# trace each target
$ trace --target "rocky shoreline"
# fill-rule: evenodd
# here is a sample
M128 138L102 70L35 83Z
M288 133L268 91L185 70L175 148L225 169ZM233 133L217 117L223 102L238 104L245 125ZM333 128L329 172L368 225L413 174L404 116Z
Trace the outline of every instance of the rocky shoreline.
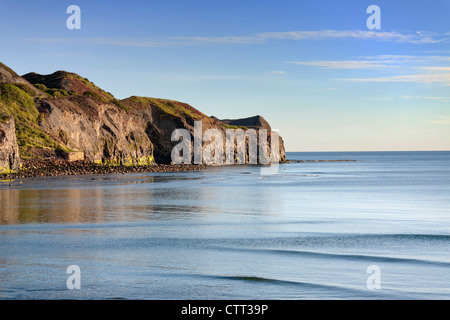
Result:
M115 166L105 165L84 161L79 161L71 162L61 159L53 159L49 160L23 160L23 164L22 169L16 172L0 174L0 179L18 179L23 178L46 177L81 175L93 175L116 174L134 173L155 172L177 172L203 170L208 167L205 165L194 165L190 164L172 165L166 164L135 166Z
M0 173L0 180L43 177L71 176L72 175L96 175L115 174L138 173L143 173L176 172L195 171L207 169L208 165L181 164L177 165L167 164L162 164L135 166L134 165L128 166L119 165L117 166L98 164L87 161L68 161L63 159L29 160L26 159L21 161L23 165L21 170L10 173ZM358 160L288 160L284 163L328 162L353 162Z
M316 162L355 162L358 160L286 160L285 164L286 163L299 163Z

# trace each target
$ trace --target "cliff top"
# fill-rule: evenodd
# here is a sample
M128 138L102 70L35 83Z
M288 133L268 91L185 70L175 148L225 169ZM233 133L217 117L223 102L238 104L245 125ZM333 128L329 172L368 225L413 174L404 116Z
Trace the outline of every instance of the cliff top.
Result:
M185 117L187 116L195 120L199 120L208 116L198 110L188 104L182 102L166 99L155 98L145 97L133 96L120 101L121 103L128 107L131 110L139 110L146 109L150 107L156 108L160 110L173 116L180 117Z
M80 76L78 74L65 71L57 71L48 75L43 75L33 72L23 75L22 77L42 91L54 96L54 90L59 90L62 95L85 95L98 98L105 101L105 102L114 99L114 96L110 93L98 87L87 79Z
M271 131L271 127L267 121L262 117L262 116L259 115L251 117L238 119L219 119L213 116L212 118L218 121L230 126L234 126L245 127L251 129L265 129L269 131Z
M18 75L13 70L2 63L0 61L0 84L14 84L20 87L24 90L35 96L40 96L44 94L41 92L32 85L26 80Z

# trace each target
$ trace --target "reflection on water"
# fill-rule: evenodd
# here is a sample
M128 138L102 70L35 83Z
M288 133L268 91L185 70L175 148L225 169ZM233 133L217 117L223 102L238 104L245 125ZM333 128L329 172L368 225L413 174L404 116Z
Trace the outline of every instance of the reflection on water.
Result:
M190 172L184 174L160 176L144 175L131 175L121 176L115 175L94 179L88 177L49 179L40 179L17 181L8 184L0 185L0 225L7 225L31 223L95 223L157 219L173 219L181 216L206 214L211 215L222 213L245 215L260 215L276 213L278 204L277 196L265 181L261 180L257 170L240 176L235 173L225 174L221 168L216 171L222 171L219 175L213 170L207 173ZM227 185L233 188L222 188Z
M0 299L106 299L119 297L133 299L271 299L450 298L450 258L449 254L450 228L450 188L449 153L393 153L388 155L375 153L313 155L334 159L355 159L361 161L345 163L296 163L280 166L280 174L262 177L258 168L247 166L215 168L200 172L67 177L5 181L0 181ZM83 277L82 290L66 290L66 267L74 264L81 266ZM375 264L382 269L382 291L367 290L367 268Z
M0 191L0 204L2 208L0 219L2 224L42 223L49 222L67 222L67 223L103 221L103 216L105 211L104 200L104 191L97 189L92 190L74 189L48 190L43 189L37 190L14 190ZM88 214L84 211L83 206L89 202L90 209Z
M161 188L167 181L173 182L189 180L195 177L181 177L136 176L130 175L125 178L112 176L94 180L83 177L77 179L65 178L46 180L15 181L0 189L0 225L8 225L30 223L98 223L114 221L127 221L139 219L150 219L157 215L167 213L174 213L199 212L199 207L191 208L185 203L175 203L187 199L194 201L203 195L176 188ZM173 200L162 204L161 199ZM158 184L157 188L153 188L153 184Z

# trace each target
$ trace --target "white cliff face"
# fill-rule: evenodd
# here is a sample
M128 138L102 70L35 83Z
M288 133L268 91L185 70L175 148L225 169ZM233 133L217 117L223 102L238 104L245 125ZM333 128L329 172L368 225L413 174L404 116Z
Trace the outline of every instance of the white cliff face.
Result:
M19 150L16 138L14 118L10 117L4 121L0 122L0 173L7 173L19 170L21 165Z

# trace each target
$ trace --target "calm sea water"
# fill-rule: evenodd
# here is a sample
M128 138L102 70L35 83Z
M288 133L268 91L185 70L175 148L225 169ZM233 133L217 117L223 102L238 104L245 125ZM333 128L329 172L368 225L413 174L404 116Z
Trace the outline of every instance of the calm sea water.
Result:
M95 176L81 176L5 181L0 182L0 299L315 299L450 299L450 152L374 152L370 153L289 153L288 159L321 160L358 160L354 162L317 162L282 164L275 175L261 175L261 168L253 166L219 167L200 172ZM81 290L68 290L66 268L77 264L81 270ZM375 266L379 272L367 273L370 266ZM379 280L379 289L373 288L374 278Z

